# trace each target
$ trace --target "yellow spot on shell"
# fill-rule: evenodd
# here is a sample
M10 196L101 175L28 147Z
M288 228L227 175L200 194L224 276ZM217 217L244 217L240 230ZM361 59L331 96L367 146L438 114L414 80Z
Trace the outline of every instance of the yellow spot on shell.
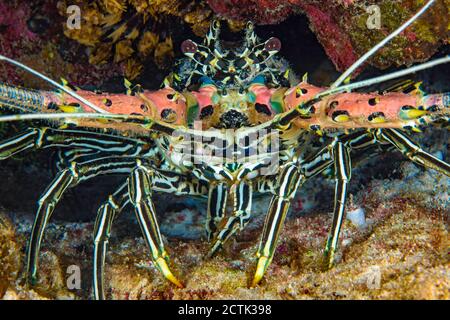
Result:
M64 105L60 105L58 106L59 110L60 110L65 113L73 113L82 112L82 108L80 106Z
M381 123L385 123L386 121L385 117L381 116L377 116L377 117L372 118L369 122L374 124Z
M403 110L401 111L402 115L402 118L411 119L415 119L427 114L427 112L426 110L410 109L408 110Z
M346 122L350 120L350 117L348 115L343 114L335 116L333 120L337 122Z

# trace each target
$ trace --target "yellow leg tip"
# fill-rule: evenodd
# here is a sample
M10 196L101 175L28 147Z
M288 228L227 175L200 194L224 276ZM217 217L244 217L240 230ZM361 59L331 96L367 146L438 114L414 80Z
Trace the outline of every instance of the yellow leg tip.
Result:
M166 279L167 279L178 287L180 288L184 288L184 286L173 274L169 268L166 262L163 258L162 259L161 257L156 260L156 263L159 269L162 273Z
M326 253L325 258L325 264L324 264L326 269L328 270L332 268L334 264L334 262L335 250L332 249Z
M269 263L269 259L267 257L261 256L258 260L258 261L251 287L252 286L253 287L257 286L262 279L264 275Z

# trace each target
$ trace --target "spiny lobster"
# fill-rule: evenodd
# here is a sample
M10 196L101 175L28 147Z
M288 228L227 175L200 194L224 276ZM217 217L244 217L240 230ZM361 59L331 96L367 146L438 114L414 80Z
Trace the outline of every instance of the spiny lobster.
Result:
M386 92L356 93L351 91L450 61L449 56L369 80L342 85L345 79L372 54L419 17L435 0L431 0L414 16L360 59L329 88L320 88L308 83L306 78L295 84L286 62L276 55L282 45L276 37L260 43L250 22L242 46L228 47L219 41L220 21L212 22L203 45L187 39L180 47L186 56L178 65L178 71L166 78L162 90L148 91L125 80L127 94L111 94L72 89L68 84L61 85L16 61L0 55L0 59L24 69L44 79L61 90L57 92L38 91L0 84L0 103L2 108L17 114L0 116L0 121L45 120L47 127L33 127L0 143L0 160L29 149L58 148L57 175L40 198L27 252L27 279L32 283L36 282L39 251L45 228L58 202L68 189L96 176L114 174L126 175L126 179L99 208L94 229L93 293L96 299L104 299L104 265L112 223L127 204L133 206L144 237L155 265L164 276L178 287L183 285L169 269L169 256L165 248L156 217L152 193L158 192L207 198L206 231L212 245L208 255L215 254L231 236L243 229L250 219L253 193L272 194L257 254L257 263L252 285L258 285L272 260L280 232L292 199L301 185L307 180L331 168L336 180L332 226L325 250L327 268L332 266L338 242L352 169L352 155L380 152L374 146L389 146L400 151L412 161L450 176L450 165L426 152L408 137L407 131L417 131L429 124L449 124L449 94L424 94L415 83L410 82ZM318 135L327 143L317 146Z

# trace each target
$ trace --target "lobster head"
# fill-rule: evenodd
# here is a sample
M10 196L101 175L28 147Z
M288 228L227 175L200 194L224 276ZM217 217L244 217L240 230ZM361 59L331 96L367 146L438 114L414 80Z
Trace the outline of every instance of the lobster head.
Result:
M197 110L195 121L202 121L202 129L215 128L237 129L246 126L253 126L266 121L279 111L274 109L271 101L272 95L278 88L289 85L286 75L288 70L287 63L275 55L281 50L281 42L278 38L272 37L263 42L259 41L255 33L253 24L249 22L246 29L244 40L239 44L220 41L220 22L216 20L212 23L202 45L191 40L185 40L180 47L186 58L179 63L175 87L194 96ZM195 89L191 90L194 84Z

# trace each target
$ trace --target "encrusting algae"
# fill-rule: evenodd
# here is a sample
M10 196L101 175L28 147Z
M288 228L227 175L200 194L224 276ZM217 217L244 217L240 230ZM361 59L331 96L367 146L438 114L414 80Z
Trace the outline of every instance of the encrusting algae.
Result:
M83 13L82 18L83 28L77 29L70 29L66 26L64 32L66 36L93 49L88 60L93 64L107 63L111 59L116 63L124 63L124 73L127 78L132 79L136 78L143 70L143 65L147 58L152 57L158 67L164 68L170 65L174 56L173 43L170 29L176 27L183 21L190 25L195 34L203 36L206 32L212 17L212 12L206 4L200 1L184 0L159 0L155 1L139 0L111 0L79 1L60 1L59 6L60 15L65 15L68 5L78 5Z

